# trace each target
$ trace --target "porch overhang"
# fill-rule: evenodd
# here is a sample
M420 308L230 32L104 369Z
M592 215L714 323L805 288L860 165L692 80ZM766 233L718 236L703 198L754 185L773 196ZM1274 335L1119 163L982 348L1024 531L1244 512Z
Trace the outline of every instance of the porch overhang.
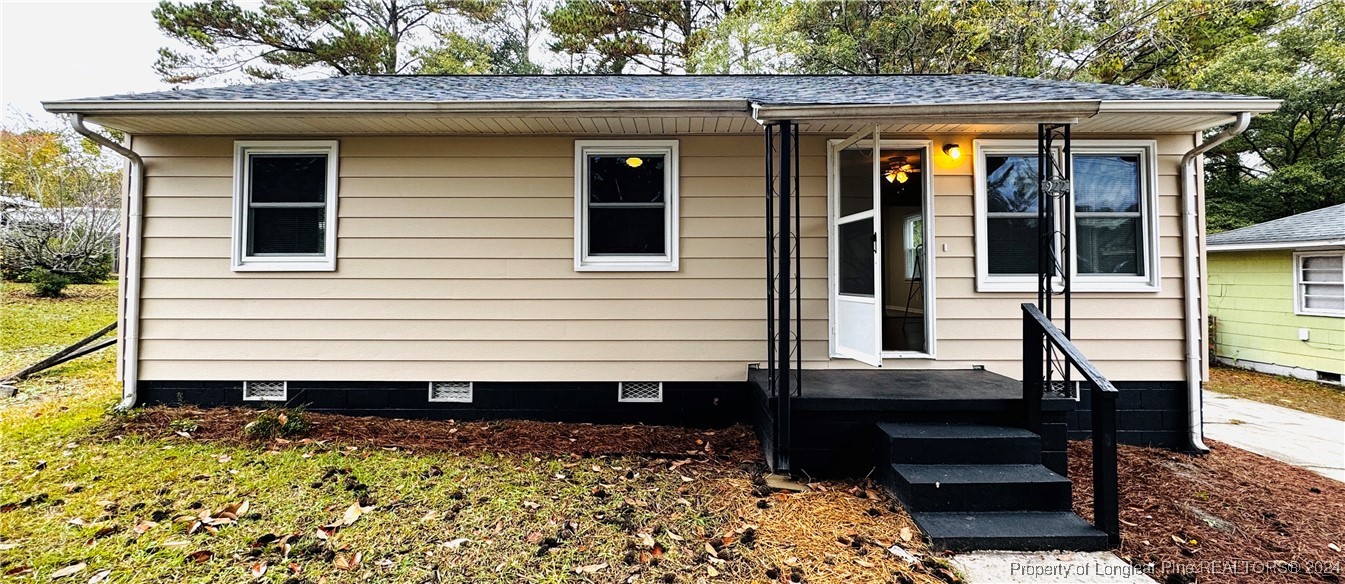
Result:
M1072 101L1009 102L973 102L946 104L822 105L756 104L752 106L753 118L762 124L785 120L797 122L823 121L890 122L897 120L908 123L958 123L962 124L1045 123L1077 123L1082 118L1089 118L1099 113L1101 101Z

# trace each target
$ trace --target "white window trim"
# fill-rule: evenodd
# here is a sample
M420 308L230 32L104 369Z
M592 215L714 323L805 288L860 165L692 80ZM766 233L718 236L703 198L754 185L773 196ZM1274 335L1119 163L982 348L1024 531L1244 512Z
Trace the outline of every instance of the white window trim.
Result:
M1294 302L1296 315L1341 318L1345 318L1345 311L1335 312L1318 309L1310 309L1305 306L1303 272L1303 259L1311 257L1340 257L1345 258L1345 251L1330 251L1328 252L1295 252L1293 265L1294 275ZM1345 273L1341 276L1345 279Z
M677 140L575 140L575 202L574 267L575 271L679 271L679 207L678 185L680 181L679 162L679 144ZM664 185L665 253L660 256L617 256L611 255L589 256L587 248L588 207L587 203L588 157L594 155L653 155L665 157Z
M1153 140L1072 140L1071 154L1124 154L1138 155L1141 162L1141 210L1146 236L1141 239L1141 256L1147 264L1147 274L1142 276L1080 275L1077 271L1077 256L1071 255L1071 289L1076 292L1161 292L1161 268L1157 178L1157 143ZM988 208L986 188L986 154L1012 154L1036 156L1037 141L988 139L972 141L974 150L973 169L975 187L974 205L976 240L976 288L978 292L1033 292L1037 286L1037 275L990 275L988 269ZM1067 215L1074 234L1075 210L1072 205Z
M338 176L339 154L337 140L315 140L310 141L235 141L234 146L234 168L231 266L233 271L269 271L273 272L304 271L336 271ZM251 154L323 154L327 156L326 198L325 203L326 218L325 251L324 255L266 256L247 256L248 186L249 158Z

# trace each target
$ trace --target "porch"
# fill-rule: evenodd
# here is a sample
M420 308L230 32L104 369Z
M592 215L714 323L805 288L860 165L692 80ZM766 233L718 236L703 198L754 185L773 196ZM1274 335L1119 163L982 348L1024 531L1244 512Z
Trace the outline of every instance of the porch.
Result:
M1071 122L1044 121L1038 126L1033 187L1018 193L1031 224L1028 239L1001 244L1025 246L1021 269L1031 262L1035 274L1022 274L1023 282L1036 281L1036 302L1022 304L1021 377L1017 380L979 368L955 369L885 369L884 358L902 357L934 361L935 331L932 257L924 243L933 243L931 189L924 166L933 153L930 143L883 142L878 126L830 144L828 206L828 359L849 359L876 369L833 369L804 364L802 240L798 125L786 120L766 124L767 363L749 373L751 416L772 469L797 476L873 476L898 498L936 547L949 550L988 549L1104 549L1119 542L1115 472L1116 390L1070 340L1073 266L1067 229L1055 220L1072 212ZM1072 485L1068 477L1066 414L1074 409L1076 393L1086 387L1101 406L1093 410L1095 527L1072 512ZM884 252L884 216L893 205L900 212L905 250ZM890 274L908 290L897 333L893 336L892 301L883 291ZM911 173L925 174L910 198L889 186L908 184ZM901 256L901 265L889 266L884 257ZM943 150L956 159L956 143ZM914 312L916 335L907 333ZM1029 181L1026 161L1021 176Z

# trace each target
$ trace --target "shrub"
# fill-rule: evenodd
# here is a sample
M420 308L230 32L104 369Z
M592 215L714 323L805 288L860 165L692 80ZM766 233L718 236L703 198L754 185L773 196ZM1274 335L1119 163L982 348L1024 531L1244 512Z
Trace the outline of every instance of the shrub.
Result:
M173 419L169 425L173 430L182 432L191 433L197 431L200 426L196 421L189 418Z
M39 267L29 270L25 276L26 280L34 285L35 294L40 297L49 298L57 298L62 296L64 288L71 284L71 278L63 274L59 274L44 268Z
M291 437L300 436L307 433L312 426L301 409L277 408L263 411L259 413L256 419L246 425L243 430L247 438L260 439L279 437Z

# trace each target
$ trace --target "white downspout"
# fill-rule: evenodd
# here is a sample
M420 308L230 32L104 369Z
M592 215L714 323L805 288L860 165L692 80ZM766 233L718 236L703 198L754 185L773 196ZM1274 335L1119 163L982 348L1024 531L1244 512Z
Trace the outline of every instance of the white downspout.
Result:
M1202 379L1201 361L1204 352L1201 340L1205 338L1207 332L1201 331L1199 258L1195 163L1200 156L1246 130L1252 117L1250 112L1238 113L1234 123L1204 143L1195 147L1183 156L1180 166L1182 176L1180 181L1183 221L1183 275L1185 310L1186 376L1188 394L1188 434L1191 447L1204 453L1210 449L1203 443Z
M145 169L143 159L132 150L86 127L83 114L73 113L66 116L73 130L96 143L107 148L128 159L131 167L126 205L125 224L126 237L123 248L123 255L125 263L121 292L123 300L123 321L121 324L122 398L116 407L120 410L130 409L136 404L139 360L138 353L140 301L143 216L142 212Z

